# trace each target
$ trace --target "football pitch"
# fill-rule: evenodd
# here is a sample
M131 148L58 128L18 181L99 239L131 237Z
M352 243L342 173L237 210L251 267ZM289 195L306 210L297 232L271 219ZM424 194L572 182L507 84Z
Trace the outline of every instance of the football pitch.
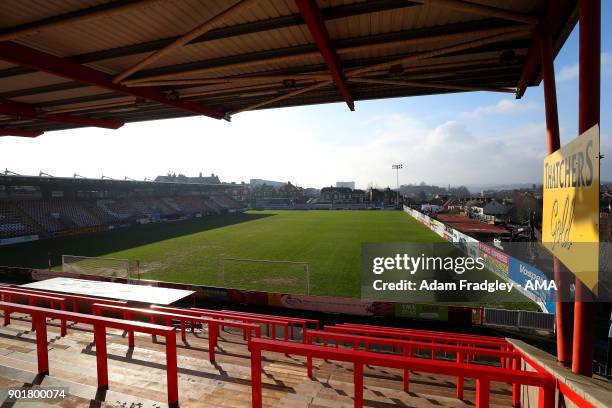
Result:
M223 281L220 281L221 260L227 258L241 258L307 262L310 279L310 293L317 295L359 297L361 288L360 255L362 242L446 242L402 211L250 211L243 213L230 214L161 224L151 224L85 235L65 237L8 247L0 248L0 265L46 268L50 253L53 267L59 270L62 254L140 260L142 278L183 283L244 288L255 290L299 292L305 293L305 271L303 265L271 264L225 261L223 267Z

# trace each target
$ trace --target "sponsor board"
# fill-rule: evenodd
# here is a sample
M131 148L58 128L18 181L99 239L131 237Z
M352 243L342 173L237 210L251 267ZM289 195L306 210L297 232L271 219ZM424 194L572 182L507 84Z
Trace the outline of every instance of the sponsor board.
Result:
M487 267L498 275L503 278L507 278L509 267L509 261L510 257L503 252L493 247L480 242L478 246L479 254L481 258L483 258Z
M549 279L543 272L533 266L512 257L510 257L510 266L508 276L512 281L520 285L518 288L523 294L536 303L548 313L555 313L555 291L544 289L543 283L548 281ZM535 282L539 282L542 286L534 285ZM527 282L531 282L529 286Z
M597 294L597 286L599 278L599 198L600 176L600 138L599 125L596 125L572 141L544 159L543 168L543 200L542 243L593 292Z
M424 304L413 304L395 303L395 317L408 318L413 318L433 320L446 321L448 320L448 307L444 306Z

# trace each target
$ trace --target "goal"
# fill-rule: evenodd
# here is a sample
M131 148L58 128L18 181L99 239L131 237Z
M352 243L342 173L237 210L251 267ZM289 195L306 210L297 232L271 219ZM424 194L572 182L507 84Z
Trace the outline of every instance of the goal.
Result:
M126 259L105 258L68 255L62 255L62 272L117 278L125 278L130 280L131 276L130 271L130 261Z
M219 263L219 285L228 288L247 290L261 290L273 292L310 295L310 278L309 262L301 261L273 260L221 257Z

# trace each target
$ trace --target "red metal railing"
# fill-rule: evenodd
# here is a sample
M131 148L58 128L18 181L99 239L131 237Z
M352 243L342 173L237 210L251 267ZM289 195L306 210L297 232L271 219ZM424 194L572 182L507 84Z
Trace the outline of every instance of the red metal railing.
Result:
M302 329L302 334L303 342L306 342L306 333L308 329L308 325L310 324L314 325L316 331L319 329L319 321L315 319L301 318L288 317L284 316L261 314L257 313L243 312L238 312L230 310L222 310L222 312L235 313L239 313L243 315L248 316L279 319L286 321L290 326L290 338L295 340L294 331L294 325L299 325ZM266 325L266 335L269 336L269 325Z
M520 355L513 351L503 351L495 349L470 347L435 343L386 338L362 336L324 331L316 331L310 330L307 336L307 344L313 344L313 341L323 340L323 346L328 348L330 339L334 342L334 348L340 348L340 342L351 343L353 350L359 350L362 344L365 351L376 351L371 349L372 346L391 346L393 350L406 357L418 357L414 352L425 350L431 350L431 360L435 360L438 352L446 354L453 353L456 363L475 364L477 357L482 356L499 358L501 366L502 361L507 361L507 367L511 367L516 370L520 367L519 363ZM463 399L464 394L464 376L458 376L456 382L456 398ZM513 406L518 406L520 402L520 394L518 385L513 384ZM406 367L403 374L403 388L405 392L409 392L409 376L410 370ZM313 362L311 357L307 357L307 367L308 375L312 378L313 368Z
M255 337L261 337L261 330L259 326L240 322L230 322L217 320L209 318L183 315L150 309L133 308L121 306L98 304L93 304L93 314L99 316L104 311L111 311L120 312L125 320L131 320L137 315L148 316L152 323L157 323L156 319L163 319L165 326L172 326L172 321L180 321L182 340L186 341L185 330L185 322L205 324L208 326L209 354L209 361L215 362L215 348L218 340L219 326L223 325L238 328L246 331L249 341L253 332ZM129 347L134 347L134 335L133 331L128 331L128 341Z
M168 404L172 406L178 405L178 377L176 339L176 331L174 327L160 326L142 322L127 322L123 320L91 315L4 302L0 302L0 309L7 313L21 313L30 315L36 326L36 334L38 365L38 374L49 374L48 344L47 337L47 318L73 321L84 324L89 324L93 326L96 349L97 374L98 388L108 389L108 369L106 339L106 328L140 332L153 335L165 336L166 350L166 360Z
M436 361L393 355L387 355L347 349L339 349L305 344L284 342L266 339L251 339L251 348L252 408L262 408L262 382L261 378L262 364L262 352L264 351L346 362L354 363L354 407L359 408L363 407L363 365L378 366L460 377L476 378L476 408L488 407L490 395L490 382L512 383L539 387L542 397L540 401L540 408L553 408L555 401L555 380L547 374L476 365L471 365L455 362Z
M463 338L467 340L471 339L478 340L485 340L502 343L506 343L506 339L502 337L471 334L450 332L427 330L403 328L384 326L367 325L351 323L341 323L334 326L350 327L366 329L372 329L389 332L407 333L424 334L441 335L445 337L451 336L458 338Z
M250 314L234 311L223 311L208 309L192 308L189 310L205 313L209 316L221 319L237 320L254 323L262 324L266 326L266 335L270 336L269 326L272 328L271 338L276 340L276 326L279 325L283 327L284 339L285 341L289 341L289 336L290 334L289 329L291 325L288 320L275 316Z
M9 290L16 291L27 293L40 294L44 295L55 296L60 296L65 298L72 303L72 312L78 312L78 303L79 301L88 303L90 306L94 303L98 303L121 306L127 306L129 302L125 301L105 299L101 298L57 292L52 292L39 290L29 289L19 287L11 286Z
M560 394L564 395L568 399L574 403L577 407L584 408L595 408L595 405L590 402L586 400L574 390L571 388L564 382L555 378L556 382L556 387L559 391ZM531 358L519 350L517 352L525 362L525 363L529 365L539 373L548 373L545 369L538 364Z
M495 340L485 339L480 339L476 336L469 336L467 337L463 335L445 332L434 332L424 333L417 330L403 329L397 329L379 328L375 326L370 326L364 327L345 325L336 325L334 326L325 326L325 331L329 331L369 336L394 338L408 340L413 340L435 342L442 342L446 344L452 344L476 347L485 347L503 350L508 350L512 348L505 339L499 338Z
M13 302L13 298L26 298L28 301L28 305L33 306L37 306L39 301L44 301L48 302L51 308L55 308L57 303L62 311L66 311L66 300L64 297L56 296L51 296L39 294L24 293L10 289L5 289L3 286L0 290L0 299L3 301ZM67 332L67 323L66 319L60 319L61 330L61 336L65 336ZM4 316L4 326L10 325L10 311L5 311ZM32 330L36 329L34 320L32 320L31 325Z
M152 305L150 309L189 316L204 317L212 318L227 321L238 321L251 324L263 324L280 325L284 327L285 341L288 341L288 323L285 321L255 317L237 315L234 313L229 313L214 311L209 312L205 310L191 309ZM222 328L227 325L223 324L219 327ZM232 326L227 323L228 328ZM246 340L246 331L244 334ZM273 339L274 337L274 330L273 332Z

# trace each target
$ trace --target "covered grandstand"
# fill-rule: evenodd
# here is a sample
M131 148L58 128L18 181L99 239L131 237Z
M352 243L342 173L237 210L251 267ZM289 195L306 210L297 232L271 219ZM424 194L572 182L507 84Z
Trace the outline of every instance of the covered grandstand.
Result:
M215 185L194 183L141 181L34 176L0 175L0 239L4 243L26 242L35 239L68 234L99 231L118 226L127 226L138 223L158 222L205 216L238 211L242 206L225 193L225 185L219 184Z

